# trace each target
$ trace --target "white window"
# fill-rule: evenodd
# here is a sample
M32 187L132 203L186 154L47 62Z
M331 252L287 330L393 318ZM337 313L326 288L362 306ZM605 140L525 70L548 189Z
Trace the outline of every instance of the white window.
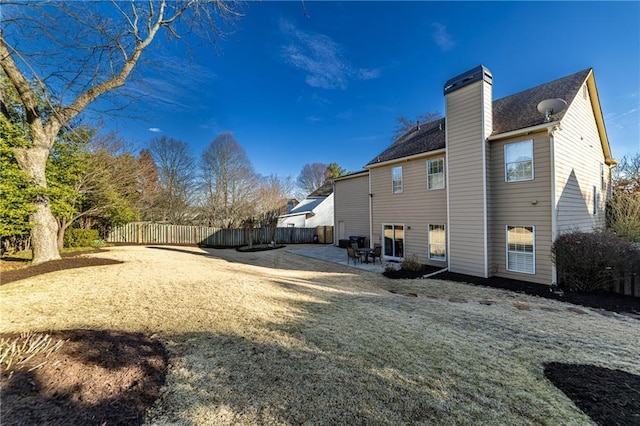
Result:
M438 158L431 160L427 160L427 186L429 190L438 189L442 189L445 187L444 164L444 158Z
M429 224L428 246L429 254L429 259L433 260L442 261L446 261L446 242L445 225L433 225Z
M593 189L593 215L598 215L599 194L598 193L597 188L594 184Z
M535 235L533 226L507 226L507 254L506 269L510 271L529 274L535 274Z
M605 168L604 164L600 164L600 174L601 188L602 190L606 190L606 181Z
M392 169L392 187L393 193L402 193L403 191L402 170L402 166L397 166Z
M507 144L505 146L505 181L510 182L532 180L533 178L533 143L532 139L527 141Z

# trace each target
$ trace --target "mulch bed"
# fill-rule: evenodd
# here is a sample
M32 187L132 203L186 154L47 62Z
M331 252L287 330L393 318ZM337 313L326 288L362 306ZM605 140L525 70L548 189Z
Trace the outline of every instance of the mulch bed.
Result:
M640 376L621 371L590 365L554 363L545 364L544 375L595 422L600 425L640 425Z
M97 252L101 250L93 250L91 251L67 253L62 255L62 259L47 262L36 265L3 271L0 276L0 285L32 277L37 275L62 270L93 266L111 265L121 263L121 262L110 259L98 258L80 257L81 254ZM3 259L2 262L28 263L25 260Z
M280 244L278 244L273 246L271 245L261 244L259 245L255 245L251 247L247 246L249 245L244 245L236 248L236 251L241 252L255 252L273 250L283 248L287 246Z
M161 343L141 334L116 331L78 330L47 332L55 340L66 340L61 348L47 356L41 352L9 373L3 368L0 378L0 388L2 392L2 425L138 425L143 423L146 411L157 398L165 381L169 356ZM15 338L19 335L1 334L0 338ZM30 370L44 361L44 366Z

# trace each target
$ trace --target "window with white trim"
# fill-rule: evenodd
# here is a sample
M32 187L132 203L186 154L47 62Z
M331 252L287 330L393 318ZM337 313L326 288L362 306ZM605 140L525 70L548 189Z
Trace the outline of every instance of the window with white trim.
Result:
M602 190L606 190L606 179L605 168L604 164L601 163L600 166L600 178L601 188Z
M443 189L445 186L445 177L444 172L445 168L444 163L444 158L433 159L427 160L427 188L430 190L439 189Z
M533 141L531 140L507 144L504 146L505 163L505 182L511 182L533 180Z
M402 193L403 191L402 168L402 166L397 166L392 168L392 190L394 194L397 193Z
M404 224L383 224L383 251L385 258L397 260L401 260L403 258L404 246Z
M509 271L530 274L535 274L535 231L533 226L512 226L508 225L506 230L507 236L507 252L506 269Z
M446 236L445 225L435 225L429 224L428 243L429 259L439 261L446 261Z

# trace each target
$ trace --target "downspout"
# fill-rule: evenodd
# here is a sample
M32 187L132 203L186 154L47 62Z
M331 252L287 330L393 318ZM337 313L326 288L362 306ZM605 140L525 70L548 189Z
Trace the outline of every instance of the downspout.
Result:
M560 129L559 123L547 129L550 140L550 160L551 182L551 243L553 244L557 237L557 210L556 187L555 153L555 144L554 135L555 131ZM557 285L557 270L554 262L552 262L551 279L552 277L552 285Z
M431 273L421 276L421 279L426 279L444 272L446 272L448 271L448 267L447 267Z
M336 202L336 196L335 198L336 190L335 186L336 188L335 180L333 180L332 183L332 188L334 197L333 210L333 245L337 245L337 241L338 241L336 237L337 233L337 227Z
M371 184L371 178L370 171L369 169L368 180L368 187L369 209L369 239L370 245L373 244L372 238L373 236L373 205L372 200L373 196Z

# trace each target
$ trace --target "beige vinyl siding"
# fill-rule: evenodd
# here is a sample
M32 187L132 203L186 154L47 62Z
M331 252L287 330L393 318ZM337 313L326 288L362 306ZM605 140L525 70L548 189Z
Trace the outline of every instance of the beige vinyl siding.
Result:
M338 235L340 222L344 223L345 238L350 235L369 236L370 227L369 224L369 181L368 174L363 174L356 177L340 180L335 182L334 195L335 220L334 224L336 233L334 240L336 246L339 242L338 239L343 237Z
M485 83L480 82L462 88L446 95L447 135L447 183L449 194L449 264L451 271L477 276L485 276L485 195L483 155L485 126L483 122L484 90Z
M426 158L442 158L442 154L436 156L420 158L370 169L372 197L372 209L373 221L371 243L382 243L382 224L395 224L404 225L404 251L405 257L415 255L419 263L444 266L444 262L433 261L428 258L428 224L446 224L446 189L427 190ZM398 165L403 165L403 192L399 194L393 194L391 188L392 168Z
M605 226L605 216L604 212L609 190L609 167L605 165L606 189L601 189L600 174L600 164L604 164L605 160L591 102L583 97L583 90L579 90L575 99L570 104L561 124L561 130L555 131L555 164L557 216L557 226L558 234L574 230L591 231ZM593 186L597 188L599 203L599 212L598 216L593 215Z
M546 284L552 284L552 266L550 255L552 237L551 220L551 184L550 139L546 131L498 141L490 141L490 187L491 225L490 230L491 252L490 274L503 277ZM535 275L506 271L506 229L508 225L517 226L533 226L535 230ZM533 156L534 180L514 182L505 182L505 144L524 141L533 140Z

